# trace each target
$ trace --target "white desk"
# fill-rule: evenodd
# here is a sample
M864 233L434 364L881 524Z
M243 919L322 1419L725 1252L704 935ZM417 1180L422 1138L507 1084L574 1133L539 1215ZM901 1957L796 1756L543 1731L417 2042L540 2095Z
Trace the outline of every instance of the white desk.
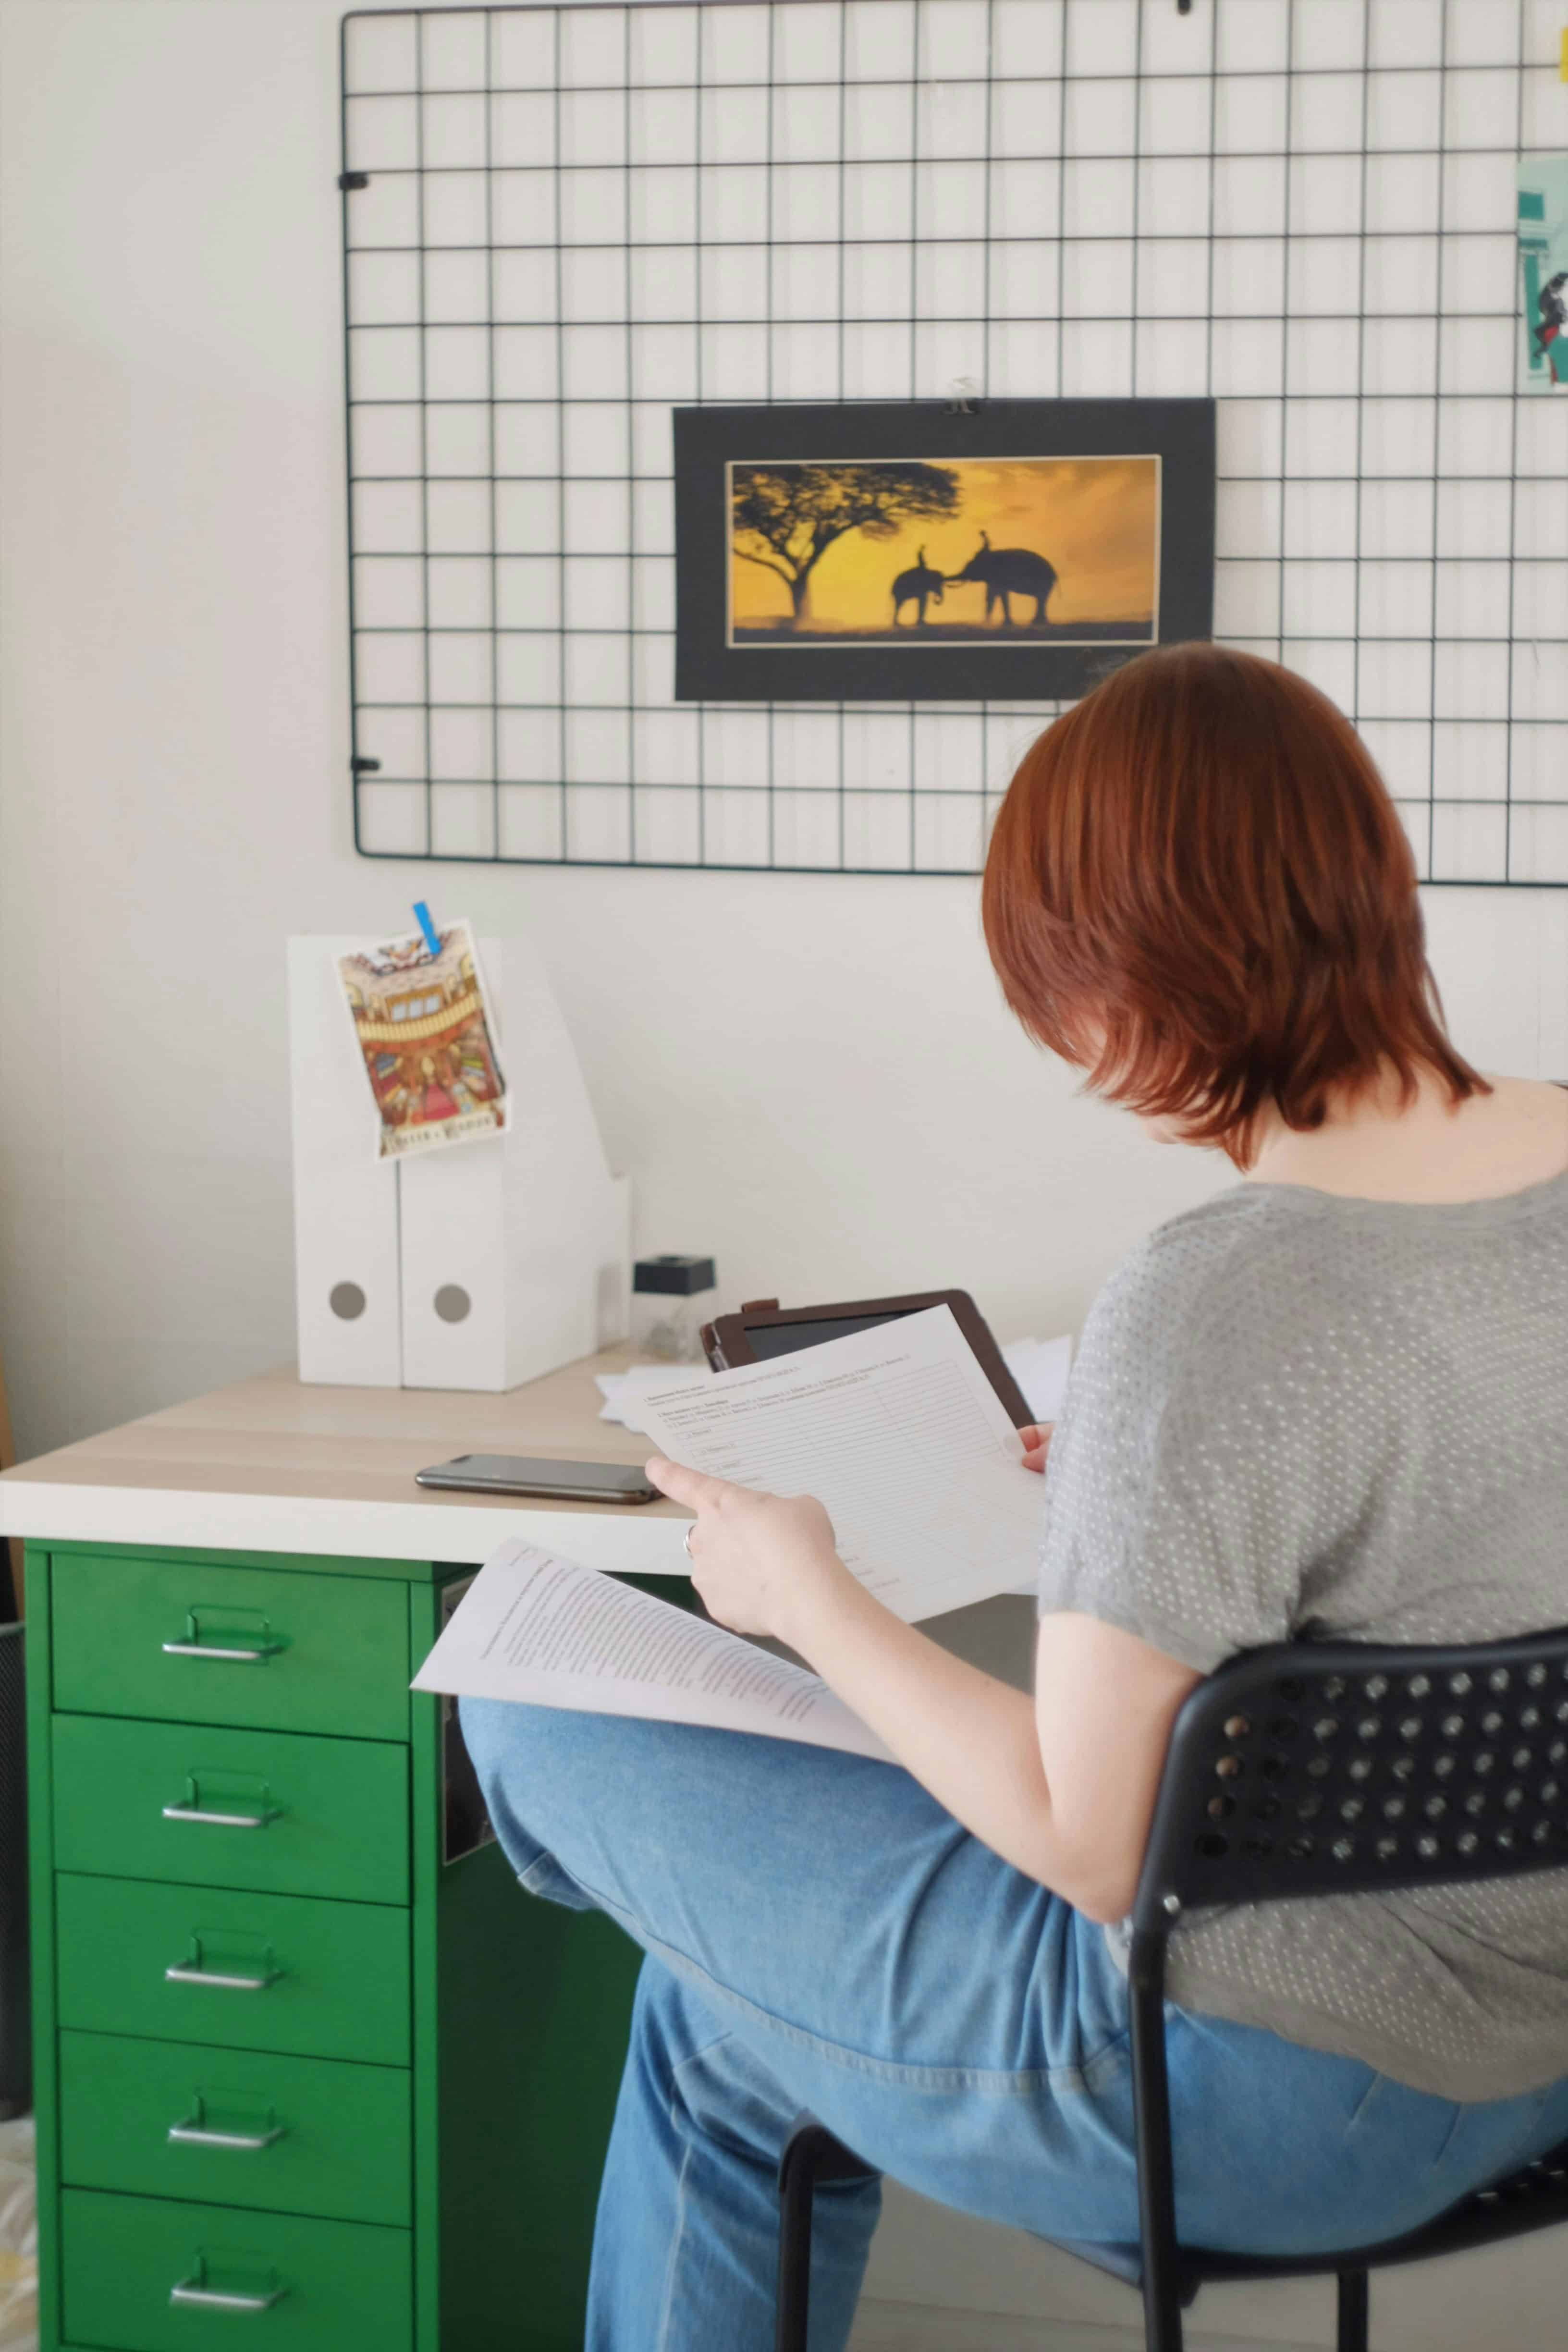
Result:
M600 1461L641 1462L647 1447L639 1433L600 1421L595 1371L625 1369L635 1351L622 1345L502 1394L304 1385L282 1370L245 1381L35 1459L0 1475L0 1532L31 1539L426 1560L478 1561L500 1540L519 1534L599 1570L680 1576L689 1572L681 1538L689 1515L668 1502L637 1507L489 1498L417 1487L414 1473L465 1451Z

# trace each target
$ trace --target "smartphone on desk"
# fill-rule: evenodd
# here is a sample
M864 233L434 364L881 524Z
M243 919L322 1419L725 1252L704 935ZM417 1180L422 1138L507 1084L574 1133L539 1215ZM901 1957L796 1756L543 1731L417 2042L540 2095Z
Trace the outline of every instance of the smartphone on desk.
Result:
M605 1503L642 1504L658 1499L658 1490L649 1484L640 1465L466 1454L416 1474L416 1482L425 1486L510 1496L569 1499Z

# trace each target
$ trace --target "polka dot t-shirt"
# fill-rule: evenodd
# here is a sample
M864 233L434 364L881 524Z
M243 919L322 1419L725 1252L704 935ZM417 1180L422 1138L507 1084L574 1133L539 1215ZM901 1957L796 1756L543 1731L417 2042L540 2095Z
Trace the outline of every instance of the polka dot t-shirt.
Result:
M1048 1461L1040 1612L1078 1612L1121 1627L1205 1674L1235 1651L1317 1632L1363 1641L1439 1643L1503 1638L1568 1623L1568 1174L1504 1199L1447 1206L1362 1202L1288 1185L1247 1185L1160 1228L1127 1259L1092 1307ZM1568 1869L1465 1886L1232 1907L1194 1916L1171 1938L1169 1995L1181 2005L1358 2059L1415 2087L1458 2101L1505 2097L1568 2075Z

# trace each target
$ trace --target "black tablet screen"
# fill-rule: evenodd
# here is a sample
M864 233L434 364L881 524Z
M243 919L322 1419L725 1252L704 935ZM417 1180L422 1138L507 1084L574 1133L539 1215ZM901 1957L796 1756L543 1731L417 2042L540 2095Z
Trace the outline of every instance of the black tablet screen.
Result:
M906 1314L922 1310L910 1307L894 1314L881 1313L861 1316L744 1326L746 1339L757 1360L768 1360L901 1318Z

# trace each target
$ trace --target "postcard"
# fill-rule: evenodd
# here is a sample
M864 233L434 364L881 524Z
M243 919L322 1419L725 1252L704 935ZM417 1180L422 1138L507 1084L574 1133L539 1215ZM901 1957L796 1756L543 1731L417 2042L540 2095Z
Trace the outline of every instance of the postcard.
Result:
M338 958L338 967L360 1054L378 1113L377 1158L389 1159L494 1136L508 1126L506 1090L471 926L460 921L439 930L435 952L421 934L371 945Z
M1520 302L1523 332L1519 378L1521 389L1552 392L1568 387L1568 154L1529 154L1520 157L1518 177L1518 236L1520 258Z

